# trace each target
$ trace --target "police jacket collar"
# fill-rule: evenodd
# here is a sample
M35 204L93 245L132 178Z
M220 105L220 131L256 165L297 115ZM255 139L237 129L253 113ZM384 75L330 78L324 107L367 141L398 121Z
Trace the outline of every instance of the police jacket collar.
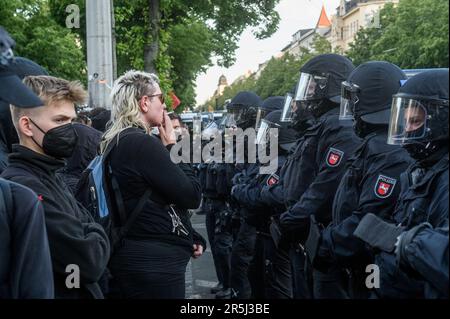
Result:
M429 169L425 176L421 181L414 185L412 185L412 188L415 189L419 188L429 183L431 179L432 179L439 174L444 171L448 170L449 166L449 155L447 152L447 154L443 156L441 160L440 160L434 165ZM408 176L412 175L411 174L416 168L421 167L420 163L416 163L412 165L408 171Z
M37 169L47 174L53 174L59 169L65 166L65 160L56 159L36 152L24 146L15 143L12 147L12 152L9 156L10 163L17 163L21 164L26 167L30 168L32 170Z

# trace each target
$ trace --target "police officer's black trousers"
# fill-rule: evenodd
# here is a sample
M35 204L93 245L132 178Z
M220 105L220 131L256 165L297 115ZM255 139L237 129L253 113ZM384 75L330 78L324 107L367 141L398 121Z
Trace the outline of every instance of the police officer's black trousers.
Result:
M215 232L216 218L214 200L208 199L205 198L204 203L204 209L206 213L205 220L206 227L207 231L208 241L209 241L215 268L217 276L219 283L223 284L223 276L220 270L221 269L218 264L216 248L214 244L215 236Z
M305 257L304 250L297 244L293 243L289 251L289 256L291 264L292 279L293 295L294 299L312 299L312 290L308 284L307 271L305 268L306 259Z
M215 231L214 240L214 244L216 252L217 264L220 270L222 276L223 282L222 282L225 289L230 287L231 258L231 254L233 242L231 220L231 212L226 209L226 206L222 206L222 209L216 210L215 215L216 224Z
M252 297L256 299L288 299L292 298L292 280L290 263L288 249L281 247L277 248L273 240L269 234L258 232L255 245L255 253L249 269L249 278L251 285L252 293Z
M320 271L316 269L313 269L313 279L314 299L349 299L348 292L347 294L348 277L345 272L341 269L337 267L332 267L325 273Z
M249 225L243 220L242 220L240 229L236 240L233 244L231 259L231 286L233 295L232 298L243 299L251 299L251 288L248 276L248 268L253 258L256 238L256 231L255 227Z

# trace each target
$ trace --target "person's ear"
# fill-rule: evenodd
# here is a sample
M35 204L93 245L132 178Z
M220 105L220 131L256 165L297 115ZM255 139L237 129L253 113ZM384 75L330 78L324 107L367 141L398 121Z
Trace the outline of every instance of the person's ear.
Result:
M32 133L31 126L32 124L29 117L23 116L21 117L20 117L18 122L18 126L20 133L28 137L32 137L33 135L33 131Z
M144 96L140 99L139 104L140 108L143 113L147 113L149 110L148 101L149 103L149 97L145 96Z

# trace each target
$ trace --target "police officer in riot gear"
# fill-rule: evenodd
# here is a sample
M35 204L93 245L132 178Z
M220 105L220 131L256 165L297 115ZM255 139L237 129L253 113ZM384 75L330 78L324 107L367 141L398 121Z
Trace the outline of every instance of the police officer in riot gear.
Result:
M449 175L449 161L448 150L449 128L448 120L449 104L448 98L449 80L449 74L448 69L427 71L410 78L393 98L388 143L403 146L415 161L400 178L401 190L393 218L395 225L399 225L403 231L408 231L426 222L434 229L448 229ZM430 262L421 263L421 260L439 260L445 257L442 253L441 244L430 242L420 250L408 249L408 240L405 247L399 249L401 253L400 259L395 256L394 249L385 248L376 257L376 263L380 268L380 289L374 290L378 296L384 298L439 298L445 296L445 292L435 286L436 280L430 280L416 274L437 271L431 267L437 263ZM358 226L359 238L369 242L372 236L371 223L365 223L370 216L366 216ZM415 266L416 272L411 272L404 268L404 262ZM391 236L390 232L386 231L381 239L388 242ZM394 230L394 239L390 241L395 243L397 234ZM448 297L448 278L447 276L446 291ZM448 262L438 265L444 268ZM390 247L385 244L381 247ZM445 273L444 269L438 272Z
M244 91L238 93L230 102L227 106L227 112L225 125L230 128L233 127L237 127L243 130L255 126L255 124L258 108L261 106L262 102L261 98L254 93L248 91Z
M281 110L283 107L285 98L281 96L274 96L268 98L264 100L260 108L258 108L256 119L256 121L255 130L258 131L265 117L270 113L276 110Z
M355 136L351 126L339 121L339 107L341 91L341 84L355 68L349 59L335 54L323 54L315 57L308 61L301 69L293 106L298 114L303 116L309 114L314 117L315 123L305 131L304 135L295 147L294 151L289 157L281 172L287 211L280 216L280 224L283 234L292 236L293 250L291 260L294 266L302 263L303 253L303 245L307 237L311 215L322 225L327 225L331 220L331 204L338 185L345 170L345 165L361 141ZM314 297L341 298L344 294L336 283L334 274L326 274L314 271ZM301 268L294 272L294 276L302 277ZM302 291L297 293L307 296L308 292ZM296 286L304 286L299 282ZM302 121L306 122L307 116Z
M252 297L259 299L285 299L292 298L292 283L290 263L288 250L289 246L285 244L279 244L277 236L273 237L270 230L271 219L284 211L284 204L281 208L271 197L272 191L267 189L276 187L280 180L279 174L291 146L297 139L297 132L280 122L281 109L268 114L263 121L258 133L257 140L258 146L262 151L273 150L271 143L278 142L277 153L272 155L277 157L278 164L275 171L264 175L260 174L254 182L241 188L236 192L235 197L248 208L247 222L257 228L257 234L255 248L255 254L249 269L249 277L252 287ZM269 163L263 165L267 167Z
M373 263L373 258L362 242L354 237L353 233L364 214L371 212L388 221L391 220L397 198L400 192L399 177L411 163L411 159L406 151L400 147L386 144L392 99L392 95L396 94L406 77L402 70L389 62L367 62L356 68L342 85L340 119L344 121L353 121L356 134L364 140L350 160L350 165L343 177L337 190L332 207L333 221L323 233L320 248L318 250L320 238L315 238L317 242L312 245L316 250L307 252L315 267L324 271L329 271L334 268L336 274L342 275L342 283L348 283L348 295L353 299L367 299L369 292L365 286L366 266ZM348 273L351 281L347 280Z
M232 223L240 228L237 231L233 230L236 234L231 255L231 294L225 293L216 296L219 298L227 298L231 296L233 298L246 299L251 297L251 289L247 274L249 265L253 255L256 233L256 229L252 226L248 225L245 219L247 212L246 208L233 201L232 203L234 220L239 220L239 223ZM243 130L255 127L257 112L262 105L263 101L254 92L239 92L231 101L227 107L227 118L226 125L230 128L237 128ZM254 140L248 140L248 136L244 135L244 139L236 138L236 141L240 140L244 142L244 148L236 142L235 146L236 160L244 158L244 163L236 163L234 167L236 175L233 178L233 187L239 184L244 184L256 177L259 171L259 164L254 162L249 162L247 145L254 144ZM244 154L237 154L243 150Z

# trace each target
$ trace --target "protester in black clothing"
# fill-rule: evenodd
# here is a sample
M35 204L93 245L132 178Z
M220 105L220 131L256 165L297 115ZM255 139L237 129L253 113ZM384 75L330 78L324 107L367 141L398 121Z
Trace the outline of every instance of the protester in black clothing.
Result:
M37 299L42 298L54 298L54 291L52 267L46 229L44 221L44 212L42 206L37 197L30 189L9 181L0 178L0 299L25 298ZM38 106L43 104L36 95L23 85L18 77L6 67L11 61L10 49L14 42L0 26L0 103L5 104L13 103L19 106ZM5 105L0 105L0 111L9 115L9 108L5 111Z
M112 91L112 124L104 136L102 143L103 152L109 147L113 147L110 157L110 163L112 174L117 181L124 203L125 212L131 213L145 192L150 191L147 201L120 245L114 252L109 267L124 298L144 298L177 299L185 297L185 270L191 256L199 257L202 253L205 244L193 239L194 233L186 210L199 207L201 194L200 185L190 165L181 163L176 165L171 161L170 150L176 141L171 122L165 110L164 98L160 88L158 79L155 75L136 71L129 71L117 80ZM160 139L150 134L151 127L158 127Z
M71 190L75 194L78 182L84 170L88 167L90 163L98 154L101 140L101 132L84 124L74 123L73 126L78 136L78 141L76 145L72 156L66 160L66 165L58 172L64 181Z
M25 78L24 83L36 93L43 102L44 106L24 109L15 105L11 106L13 121L19 135L20 145L13 145L13 152L9 158L10 164L1 176L5 178L26 186L36 192L44 208L55 282L55 297L60 298L99 298L103 297L97 282L105 271L109 256L109 241L102 227L95 223L87 211L79 205L63 181L56 175L56 171L62 168L65 163L63 159L71 156L77 141L77 136L71 122L76 116L74 103L82 103L87 94L79 83L47 76L33 76ZM71 289L66 280L69 274L66 269L79 269L71 274L79 279L80 289ZM73 279L76 286L77 279Z
M111 118L111 111L104 108L94 108L89 114L89 119L90 117L92 123L92 127L102 132L105 132L107 128L107 125Z
M310 221L315 219L319 223L326 226L331 220L331 211L334 194L345 171L347 161L352 155L360 141L355 135L351 126L339 121L339 108L341 89L341 83L345 81L354 68L352 62L343 56L332 54L325 54L314 57L302 67L292 109L296 109L297 119L308 121L308 114L315 118L314 124L305 131L304 135L288 158L281 172L287 209L285 213L280 215L281 229L284 235L292 237L293 249L302 248L308 236ZM333 273L325 274L314 271L314 293L316 298L340 298L345 295L338 287ZM305 125L295 125L297 130Z

